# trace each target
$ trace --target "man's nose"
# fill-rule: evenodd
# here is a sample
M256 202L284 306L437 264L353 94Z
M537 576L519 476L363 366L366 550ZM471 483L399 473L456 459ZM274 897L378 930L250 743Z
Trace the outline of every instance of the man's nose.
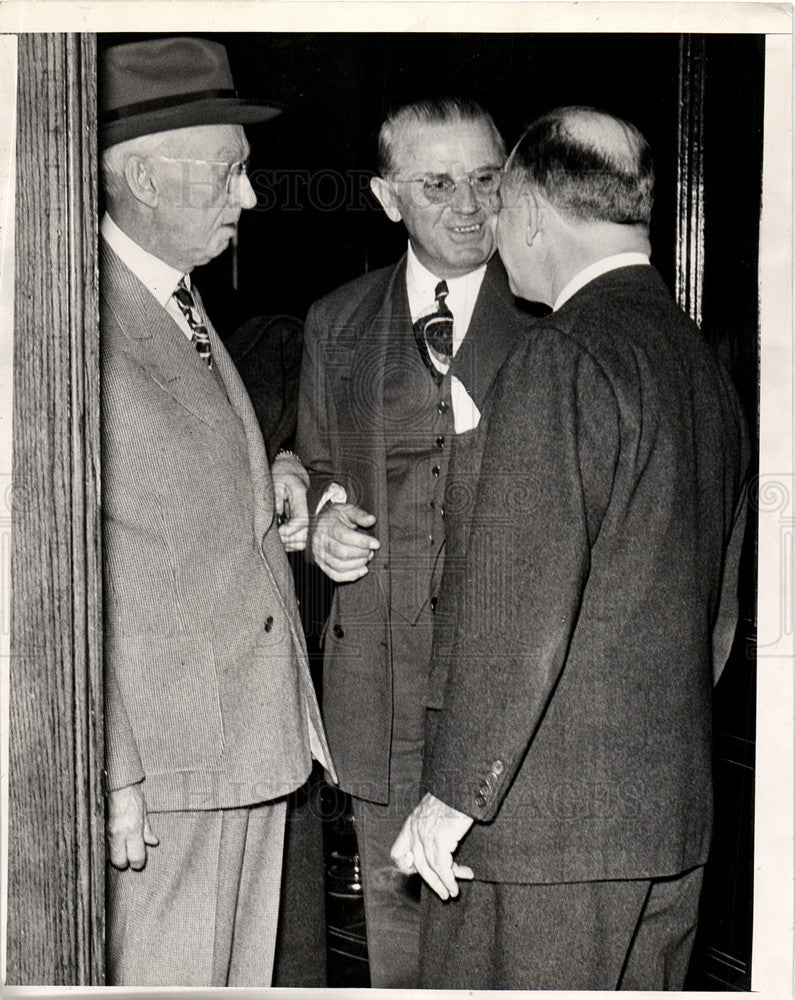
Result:
M239 177L234 180L231 195L232 201L238 201L243 210L255 208L257 202L257 198L248 176L244 171Z
M478 210L479 204L473 190L472 186L467 178L463 177L456 184L456 188L451 203L454 210L463 214L472 214Z

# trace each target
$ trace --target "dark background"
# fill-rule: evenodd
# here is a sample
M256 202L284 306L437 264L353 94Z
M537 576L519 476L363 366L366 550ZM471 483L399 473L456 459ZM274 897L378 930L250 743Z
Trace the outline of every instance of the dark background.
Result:
M673 291L677 266L677 212L680 34L403 34L205 34L226 45L239 94L283 103L286 111L277 120L247 130L252 146L252 180L259 206L240 218L236 290L233 286L233 253L229 251L194 274L215 325L225 339L253 315L287 313L302 319L313 300L365 271L394 262L406 247L403 227L389 222L369 193L367 181L376 168L376 135L387 109L408 101L451 93L476 98L491 112L510 149L531 119L559 105L589 104L634 122L650 142L657 166L657 194L652 223L652 259ZM744 406L752 434L758 429L758 253L762 152L764 36L712 35L701 37L704 70L703 123L704 258L702 331L727 363ZM736 647L715 695L716 834L705 883L702 920L688 986L700 989L750 989L755 681L755 527L751 523L741 581L741 616ZM146 38L140 34L99 36L99 46ZM304 600L316 607L315 621L324 617L311 584ZM307 621L311 645L315 623Z
M237 291L231 290L232 250L195 273L214 324L223 336L232 332L245 320L260 313L288 313L302 319L313 300L365 271L392 263L406 247L403 227L389 222L369 192L368 179L376 170L376 135L387 110L406 101L452 93L476 98L490 111L510 150L529 121L556 106L586 103L636 123L650 143L657 167L656 199L652 222L653 261L672 289L675 275L679 34L575 34L237 33L203 35L226 45L238 93L283 104L285 113L270 122L250 127L252 183L258 195L258 208L243 214L240 222ZM764 35L711 35L706 40L705 145L706 241L704 332L720 349L734 376L753 427L756 420L756 357L758 230L761 178ZM140 33L99 35L99 47L156 36Z

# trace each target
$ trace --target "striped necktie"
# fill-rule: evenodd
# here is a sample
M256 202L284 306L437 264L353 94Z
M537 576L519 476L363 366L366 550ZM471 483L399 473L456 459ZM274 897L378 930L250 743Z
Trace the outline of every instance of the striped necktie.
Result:
M435 297L437 305L437 311L418 319L414 325L415 333L423 337L428 347L434 351L443 363L449 363L453 353L453 315L446 304L445 300L449 292L446 280L441 280L435 288Z
M207 329L201 320L199 316L194 298L187 286L183 276L173 294L173 295L192 333L192 340L198 353L205 361L210 369L212 367L212 358L210 341Z

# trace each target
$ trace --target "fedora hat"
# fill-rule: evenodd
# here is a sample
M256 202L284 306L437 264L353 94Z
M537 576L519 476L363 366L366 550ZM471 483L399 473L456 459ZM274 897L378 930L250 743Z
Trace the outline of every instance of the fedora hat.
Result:
M214 124L245 124L265 121L281 113L282 107L239 97L235 89L225 47L218 43L196 37L167 37L113 46L106 49L101 58L99 80L100 145L104 148L146 134L192 126Z

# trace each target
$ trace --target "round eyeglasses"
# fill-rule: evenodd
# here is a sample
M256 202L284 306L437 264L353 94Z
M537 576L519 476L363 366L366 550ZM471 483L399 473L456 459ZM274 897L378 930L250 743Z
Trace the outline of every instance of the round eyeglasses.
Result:
M420 190L428 202L435 204L445 204L452 201L459 184L463 182L467 182L478 201L486 201L499 190L502 178L502 168L484 168L456 178L444 173L438 174L430 174L415 178L389 178L396 183L421 185Z
M248 177L249 159L234 162L186 158L178 158L170 157L159 154L153 154L154 157L168 162L188 164L200 164L209 165L226 169L224 174L223 185L226 193L230 194L234 184L245 176Z

